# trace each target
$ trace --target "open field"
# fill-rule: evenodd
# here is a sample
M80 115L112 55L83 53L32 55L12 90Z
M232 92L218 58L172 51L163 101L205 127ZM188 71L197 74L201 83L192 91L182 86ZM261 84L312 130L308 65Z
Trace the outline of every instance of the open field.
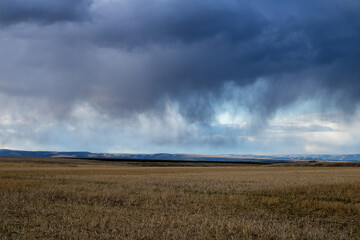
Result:
M174 166L131 166L132 163L66 159L1 158L0 163L0 239L360 239L360 167L322 165L324 166L298 165L208 165Z

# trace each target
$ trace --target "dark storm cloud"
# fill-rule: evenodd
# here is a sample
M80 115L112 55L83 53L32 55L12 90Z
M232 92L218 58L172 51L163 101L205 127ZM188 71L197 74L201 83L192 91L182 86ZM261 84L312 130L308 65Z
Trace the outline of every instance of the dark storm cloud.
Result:
M70 21L76 21L83 20L88 17L88 10L91 4L91 0L32 0L2 0L0 6L0 24L2 25L15 24L25 22L35 22L40 23L49 24L57 22Z
M266 2L256 1L251 3L244 1L197 1L189 3L181 1L158 2L150 5L142 5L137 1L119 4L117 8L102 11L99 23L93 30L92 41L102 46L130 51L142 51L150 54L151 59L145 81L148 99L136 98L129 101L131 105L140 101L142 105L153 104L152 100L165 95L179 101L184 113L194 119L203 119L212 115L212 104L224 96L222 87L225 82L233 82L235 87L243 87L254 83L260 78L266 78L266 87L261 94L254 93L251 102L239 96L238 100L247 105L261 118L267 119L276 109L290 104L302 98L321 97L335 97L334 103L344 110L353 110L359 99L359 71L356 66L359 61L359 17L356 13L360 8L356 2L349 1L340 3L324 1L307 2L289 1L276 1L275 7Z
M6 48L24 47L22 52L13 51L20 55L12 61L23 63L16 66L6 63L10 66L0 75L1 91L6 94L32 95L41 96L60 109L70 108L75 101L87 102L101 111L115 117L129 116L133 113L152 111L162 108L167 101L178 104L181 114L191 121L211 121L217 105L223 101L228 101L248 107L261 124L278 109L308 98L331 99L335 106L351 112L360 101L360 70L357 66L360 60L360 5L355 1L274 1L218 1L212 0L178 1L148 1L134 0L130 1L95 1L88 12L88 1L34 1L30 2L8 1L1 4L0 19L3 23L32 22L52 22L82 19L87 13L92 20L86 24L52 25L41 28L34 26L24 33L10 28L1 33ZM45 48L46 52L34 50L34 46ZM13 37L18 41L5 41Z
M244 41L252 38L259 34L266 24L266 20L259 14L241 1L229 1L225 3L218 1L198 1L170 1L166 2L160 1L149 2L143 1L131 1L115 3L104 8L102 12L98 12L97 17L102 18L101 25L101 29L98 29L99 40L110 45L127 46L142 46L148 43L183 43L188 44L216 37L222 37L234 41Z

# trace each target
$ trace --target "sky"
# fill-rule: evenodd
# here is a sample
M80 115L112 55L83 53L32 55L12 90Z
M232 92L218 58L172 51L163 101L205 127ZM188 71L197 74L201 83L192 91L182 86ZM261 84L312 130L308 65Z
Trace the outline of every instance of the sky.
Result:
M360 153L360 11L360 2L356 0L276 0L272 1L260 0L151 0L0 0L0 148L31 150L84 151L124 153L158 153L243 154L320 153Z

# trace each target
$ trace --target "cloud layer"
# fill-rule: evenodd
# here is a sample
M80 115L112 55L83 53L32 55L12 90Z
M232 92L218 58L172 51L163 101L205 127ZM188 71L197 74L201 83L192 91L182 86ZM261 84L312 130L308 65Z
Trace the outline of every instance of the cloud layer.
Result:
M24 0L3 0L0 9L0 23L3 25L7 25L23 23L29 23L50 24L59 22L70 21L77 21L85 19L88 15L88 9L91 3L89 0L65 0L61 1L51 0L43 1L45 0L34 0L30 1Z
M315 101L317 111L337 111L345 116L353 117L360 100L360 70L357 65L360 61L360 4L356 1L291 1L277 0L271 3L260 0L252 1L232 0L228 1L206 0L187 1L171 0L148 1L140 0L119 0L33 1L5 1L0 5L0 92L2 101L7 101L4 110L15 114L47 117L64 124L69 122L77 106L85 105L113 121L138 121L146 114L148 121L152 121L150 116L181 118L183 134L176 134L167 138L166 142L187 143L188 129L196 128L198 132L198 144L216 145L221 140L230 146L236 146L236 135L253 135L266 130L267 124L279 112L305 101ZM248 130L246 134L213 127L221 113L229 110L235 116L246 112ZM143 137L151 139L152 134L144 130Z

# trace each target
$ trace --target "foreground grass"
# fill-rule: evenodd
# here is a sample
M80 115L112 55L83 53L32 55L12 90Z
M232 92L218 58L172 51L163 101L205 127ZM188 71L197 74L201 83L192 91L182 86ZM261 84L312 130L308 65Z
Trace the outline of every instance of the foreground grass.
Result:
M204 167L141 167L71 164L60 164L12 163L0 162L0 239L165 239L360 239L360 167L282 167L258 166Z

